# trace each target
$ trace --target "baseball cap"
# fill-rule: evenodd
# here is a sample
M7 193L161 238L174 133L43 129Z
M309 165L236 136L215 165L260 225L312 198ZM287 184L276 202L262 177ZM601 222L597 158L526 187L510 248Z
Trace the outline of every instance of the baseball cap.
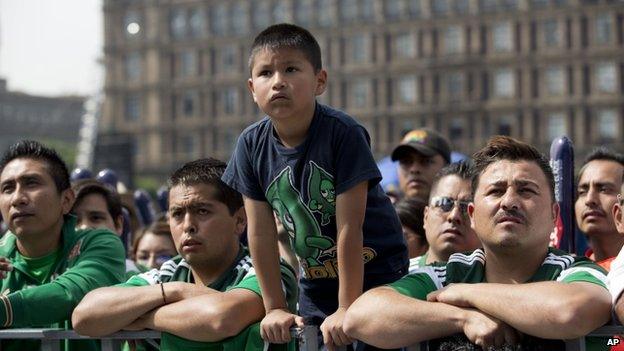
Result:
M445 159L447 163L450 163L450 158L451 154L449 142L439 133L430 129L416 129L411 131L406 134L399 145L393 151L391 155L392 160L395 161L402 159L409 152L417 152L428 157L432 157L436 154L440 154Z

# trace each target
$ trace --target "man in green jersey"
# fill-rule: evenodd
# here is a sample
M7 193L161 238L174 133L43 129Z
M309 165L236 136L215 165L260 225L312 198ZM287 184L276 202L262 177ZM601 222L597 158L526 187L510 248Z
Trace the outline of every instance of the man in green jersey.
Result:
M239 245L239 235L245 230L246 216L241 195L220 180L226 166L223 162L213 159L202 159L188 163L173 173L169 180L169 216L171 232L178 251L180 255L163 264L160 269L137 275L121 285L96 290L88 294L74 311L72 320L77 331L85 335L100 336L123 329L130 330L153 329L163 331L161 350L262 350L264 346L257 324L265 314L260 290L251 259L246 248ZM290 309L294 311L296 299L296 277L289 265L281 265L282 284Z
M0 162L0 210L9 227L9 231L0 242L0 325L4 327L70 327L69 319L74 308L86 293L98 287L117 284L124 279L124 249L118 237L108 230L76 230L76 218L69 215L75 195L70 187L69 174L66 166L56 152L34 141L21 141L11 146ZM39 348L39 341L25 340L2 341L2 350L35 350ZM89 349L96 346L93 342L77 342L78 349Z
M559 209L554 200L554 179L547 160L534 147L507 137L492 138L486 147L475 154L475 168L473 180L473 202L467 207L471 223L483 245L483 249L478 249L469 254L455 254L450 256L448 263L423 267L389 286L374 289L364 294L350 307L345 320L345 329L350 336L380 347L399 347L425 340L438 339L433 343L441 348L474 343L486 349L515 349L518 344L529 350L554 350L563 348L561 339L570 339L584 335L607 322L610 317L610 296L606 288L604 270L584 257L574 257L564 252L547 247Z

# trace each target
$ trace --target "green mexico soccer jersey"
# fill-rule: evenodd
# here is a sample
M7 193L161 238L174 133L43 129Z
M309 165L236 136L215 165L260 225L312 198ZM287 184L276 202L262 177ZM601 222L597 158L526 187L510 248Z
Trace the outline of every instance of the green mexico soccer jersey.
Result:
M217 342L199 342L186 339L167 333L163 333L161 339L161 350L180 350L233 351L263 351L265 346L260 336L259 322L248 327L236 336ZM217 280L207 287L223 292L235 289L247 289L261 296L260 287L247 249L241 246L238 254L231 267L224 272ZM160 270L154 269L148 272L136 275L120 286L130 287L135 286L144 286L176 281L192 283L194 282L190 266L180 255L162 264ZM281 263L282 284L290 310L295 312L297 297L297 283L295 275L291 267ZM292 349L292 345L271 345L270 350L283 350Z
M425 301L428 294L452 283L485 283L485 254L482 249L478 249L469 254L452 254L447 263L438 263L414 269L407 275L401 279L389 285L401 294ZM557 249L549 248L548 254L542 264L527 283L545 281L557 281L567 283L583 281L593 283L606 288L606 272L592 261L584 257L576 257ZM546 350L561 349L563 343L561 341L545 340L531 337L523 338L524 349L539 350ZM446 347L454 347L452 342L465 343L464 336L447 337L433 342L436 346L446 343Z
M117 284L124 280L125 268L125 255L123 246L119 238L113 233L107 230L75 230L76 218L68 215L64 217L64 224L62 228L62 242L58 251L40 258L26 258L20 255L16 246L16 236L9 231L0 242L0 256L7 258L13 266L13 270L8 272L6 278L0 280L0 325L5 328L17 327L44 328L71 328L70 319L73 310L87 292L97 288ZM2 350L38 350L40 342L32 340L3 340L1 344ZM96 341L72 341L64 345L64 349L89 350L97 349Z

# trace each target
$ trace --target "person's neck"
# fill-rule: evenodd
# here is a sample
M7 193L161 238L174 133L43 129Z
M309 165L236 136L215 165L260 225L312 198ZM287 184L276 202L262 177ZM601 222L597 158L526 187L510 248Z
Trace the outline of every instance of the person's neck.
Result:
M48 232L30 236L25 238L21 237L16 240L16 245L19 252L22 256L30 258L36 258L45 256L57 250L61 243L62 228L64 223L62 219Z
M236 247L229 250L224 257L219 257L218 262L207 262L200 265L198 267L192 266L192 273L196 285L208 286L213 283L222 276L225 271L231 267L238 254L240 249L237 242Z
M508 284L525 283L535 274L544 261L549 250L545 246L543 250L537 248L533 249L517 248L491 250L484 248L486 259L485 274L487 283L501 283Z
M431 264L437 262L447 262L450 255L445 256L441 254L437 253L433 250L432 251L431 246L428 251L426 253L426 258L425 263L427 264Z
M624 237L616 231L612 233L599 233L592 235L588 235L589 246L590 246L593 252L594 256L594 261L599 262L609 258L617 256L620 250L624 244Z
M305 111L294 116L280 120L272 120L273 126L277 135L284 146L288 148L294 148L303 143L307 136L315 111L315 104L313 103L311 107L305 109Z

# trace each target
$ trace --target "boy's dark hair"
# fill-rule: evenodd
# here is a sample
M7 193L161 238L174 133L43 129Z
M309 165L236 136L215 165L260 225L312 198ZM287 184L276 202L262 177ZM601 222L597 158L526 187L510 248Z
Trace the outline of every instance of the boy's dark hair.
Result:
M577 183L581 177L587 166L589 162L596 160L612 161L624 166L624 155L613 151L605 147L599 147L592 150L587 156L584 160L578 174L577 179ZM624 171L621 178L624 183Z
M212 185L215 189L215 198L226 205L232 215L243 206L242 195L237 191L231 188L222 181L221 178L227 166L224 162L213 158L206 158L189 162L185 164L180 168L173 172L167 182L169 190L178 185L184 185L207 184Z
M48 171L54 182L59 193L70 188L70 181L68 168L65 163L54 149L45 146L37 141L29 140L22 140L10 146L4 154L0 163L0 172L1 174L7 164L15 159L24 158L32 159L42 161L47 165Z
M102 195L107 205L107 209L116 225L122 213L121 199L117 193L112 191L104 184L94 179L83 179L85 180L80 180L74 183L72 187L75 193L76 198L72 210L78 206L87 195L94 194Z
M408 228L422 238L423 243L427 243L424 227L424 208L428 205L424 202L414 198L403 198L395 204L395 209L402 225Z
M472 161L468 160L463 160L458 162L450 164L444 167L437 172L434 178L434 180L431 186L430 194L433 194L440 180L444 177L452 175L458 176L461 180L471 180L473 173L473 168Z
M516 161L526 161L535 162L543 172L548 183L552 201L555 201L554 188L554 176L548 160L545 156L532 146L507 136L495 136L490 139L485 147L473 154L474 166L472 181L472 194L475 194L479 181L480 176L489 165L495 162L503 160Z
M321 50L319 44L311 33L307 30L301 27L291 24L283 23L272 25L265 29L256 36L251 47L248 64L250 72L253 66L255 55L261 50L265 49L274 50L285 48L298 50L302 52L308 61L312 64L315 73L318 73L322 68Z

